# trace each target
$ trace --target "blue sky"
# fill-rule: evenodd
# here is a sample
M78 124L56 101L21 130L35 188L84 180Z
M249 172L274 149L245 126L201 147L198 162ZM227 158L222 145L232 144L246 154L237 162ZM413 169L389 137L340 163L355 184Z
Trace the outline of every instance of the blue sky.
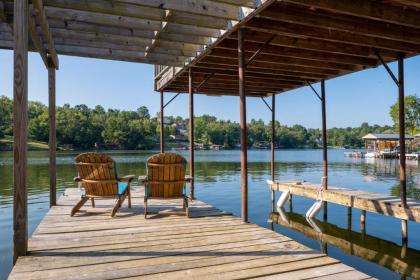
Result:
M60 68L57 72L57 105L68 103L72 105L85 104L91 107L99 104L106 108L133 110L141 106L147 106L153 116L159 109L159 94L153 91L153 66L143 64L102 60L64 56L60 56ZM389 114L389 108L397 99L397 88L383 67L378 67L326 81L327 111L327 127L338 127L357 126L366 121L372 124L392 124ZM291 125L296 124L316 128L321 126L321 117L320 102L307 86L300 89L277 95L276 100L276 118L283 124ZM210 114L222 119L239 120L239 103L237 97L211 97L203 95L197 96L195 102L195 115ZM32 52L29 56L29 99L39 101L47 104L47 72L38 54ZM0 95L12 96L13 90L13 57L11 51L0 51ZM416 57L405 60L406 94L413 94L420 95L420 57ZM267 122L271 117L270 113L259 98L247 98L248 120L261 118ZM188 116L188 95L181 95L165 109L165 114L172 115ZM396 74L396 62L390 65ZM174 94L168 94L164 97L168 101ZM314 86L319 89L319 84Z

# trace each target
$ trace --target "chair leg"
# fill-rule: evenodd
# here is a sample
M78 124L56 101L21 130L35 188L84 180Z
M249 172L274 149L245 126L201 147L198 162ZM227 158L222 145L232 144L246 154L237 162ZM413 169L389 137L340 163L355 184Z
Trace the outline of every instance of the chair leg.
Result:
M127 190L128 200L128 207L131 208L131 188L130 183Z
M111 213L111 217L113 217L117 214L116 213L121 206L122 204L121 198L120 198L118 199L117 199L115 203L113 208L112 209Z
M95 208L95 202L93 196L91 199L92 208Z
M186 217L189 217L189 206L188 197L185 197L184 199L185 211Z
M81 197L80 201L75 205L71 211L71 216L75 216L73 215L87 202L88 198L86 197Z
M147 197L144 197L144 218L147 219Z

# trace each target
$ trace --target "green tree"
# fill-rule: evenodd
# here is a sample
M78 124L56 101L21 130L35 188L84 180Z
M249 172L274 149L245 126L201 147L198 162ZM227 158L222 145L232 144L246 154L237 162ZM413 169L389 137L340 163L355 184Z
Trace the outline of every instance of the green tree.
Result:
M420 129L420 98L415 95L409 95L404 98L405 106L405 124L406 132L413 135L417 133ZM395 128L398 129L399 125L399 105L398 101L390 107L390 115L394 123Z
M12 122L13 124L13 103L11 99L5 96L0 96L0 138L5 136L6 135L12 135L13 131Z

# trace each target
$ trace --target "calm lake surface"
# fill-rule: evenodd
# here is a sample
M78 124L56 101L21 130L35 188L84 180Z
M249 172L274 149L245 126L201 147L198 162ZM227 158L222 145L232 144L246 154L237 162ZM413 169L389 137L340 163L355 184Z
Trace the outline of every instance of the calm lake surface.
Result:
M284 216L288 222L284 224L277 214L271 215L270 193L266 181L270 176L270 151L262 150L251 150L248 155L249 163L249 220L264 227L271 228L308 246L320 250L326 248L329 255L372 276L382 279L407 279L420 277L420 224L409 222L409 240L405 255L401 256L401 245L400 220L367 212L366 235L360 234L360 211L354 209L349 230L349 222L347 218L347 208L330 204L328 209L328 223L322 223L322 211L318 216L317 226L327 235L335 238L318 241L316 232L306 221L303 216L314 200L294 197L292 205L286 204ZM227 151L196 151L196 195L199 199L240 216L240 155L238 150ZM399 195L398 164L397 160L372 160L348 158L344 157L344 150L329 150L329 185L352 188L391 195ZM12 152L0 152L0 279L6 279L12 267ZM29 229L31 235L49 208L48 152L28 152L28 169ZM322 173L322 150L281 150L276 152L276 177L280 180L304 180L320 184ZM120 151L109 153L118 163L120 175L132 174L139 175L145 174L145 161L153 152ZM73 162L76 152L62 152L57 155L57 176L59 196L66 187L76 187L72 180L76 174ZM407 162L408 196L420 199L420 163ZM269 223L271 217L274 222L279 219L279 223ZM187 151L180 151L184 156L188 156Z

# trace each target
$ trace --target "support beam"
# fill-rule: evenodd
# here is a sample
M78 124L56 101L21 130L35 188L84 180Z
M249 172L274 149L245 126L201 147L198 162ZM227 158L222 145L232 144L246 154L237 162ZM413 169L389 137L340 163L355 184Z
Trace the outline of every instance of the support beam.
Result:
M42 0L33 0L34 9L40 23L41 29L48 47L48 52L50 56L51 61L56 69L58 69L59 65L59 63L57 53L55 48L53 39L52 34L50 30L49 24L45 13L43 5Z
M48 82L49 104L49 169L50 191L50 207L56 205L56 84L55 80L56 74L55 72L56 70L53 64L50 64L50 67L48 67Z
M271 115L271 175L272 181L275 181L275 94L272 95ZM275 194L274 190L273 189L271 192L272 207L274 210Z
M404 86L404 55L400 54L398 58L398 78L399 100L399 138L400 154L399 158L400 164L400 187L401 203L403 207L407 207L406 182L406 160L405 153L406 155L405 134L405 102L404 97L405 99Z
M327 149L328 145L327 140L326 116L326 107L325 100L326 102L325 91L325 80L321 80L321 93L322 115L322 132L323 154L323 167L322 186L323 190L327 190L328 186L328 154ZM324 221L327 221L328 213L328 209L327 202L323 202L323 217Z
M163 91L161 91L160 94L160 153L164 153L164 98Z
M240 132L241 154L241 216L244 223L248 223L248 180L247 157L247 138L246 115L246 103L245 80L245 61L244 40L243 36L242 29L238 29L238 69L239 87L240 109Z
M48 68L48 61L47 52L39 35L36 28L35 17L36 16L30 15L29 16L28 21L28 25L31 39L33 43L33 44L40 55L46 67Z
M14 47L14 95L13 118L13 152L14 156L13 173L14 197L13 226L14 234L13 238L14 242L14 252L13 261L15 264L18 257L26 255L28 244L28 224L27 201L27 121L28 99L28 21L29 14L28 0L14 0L14 7L13 31Z
M174 100L181 94L179 93L178 93L173 97L168 101L168 102L164 104L163 109L165 108Z
M189 131L190 153L190 175L192 179L190 183L190 193L189 195L191 200L195 199L194 192L194 176L195 172L194 161L194 98L193 81L193 77L192 68L189 68L188 72L189 78Z
M326 106L325 101L326 103L325 92L325 82L323 79L321 82L321 89L322 119L322 132L323 152L323 181L322 179L323 184L322 186L325 191L328 187L328 165L327 138L326 117Z

